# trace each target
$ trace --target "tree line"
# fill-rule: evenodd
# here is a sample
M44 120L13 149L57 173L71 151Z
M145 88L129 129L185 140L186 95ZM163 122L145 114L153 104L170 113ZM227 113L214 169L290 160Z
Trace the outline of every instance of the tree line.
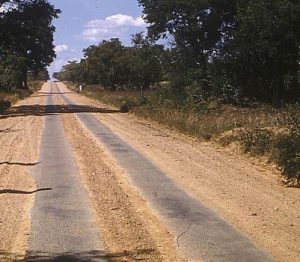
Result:
M133 45L129 47L124 46L121 41L117 38L102 41L99 45L93 45L83 50L84 57L80 62L70 61L67 65L63 66L63 70L58 73L54 73L53 77L62 80L92 84L99 84L108 89L113 90L119 88L123 89L127 88L131 89L138 88L142 91L149 88L153 84L160 81L162 69L161 66L161 56L163 52L163 46L161 45L155 44L144 37L142 33L140 33L133 36L132 41Z
M14 87L28 89L27 83L28 77L38 79L45 80L49 79L47 68L55 57L55 53L53 43L53 35L55 28L52 24L53 19L58 17L60 10L57 9L46 0L0 0L0 89L10 89Z
M123 88L147 88L154 83L165 80L170 82L174 92L187 87L191 90L194 98L199 100L211 97L215 97L223 101L238 103L244 100L258 100L279 106L283 103L300 99L299 75L300 35L300 0L233 0L229 1L213 0L137 0L143 8L144 20L149 23L147 38L140 34L133 37L131 47L124 47L118 39L112 39L90 47L84 50L84 58L78 63L72 62L65 66L61 72L54 75L59 79L98 84L110 89ZM155 41L163 38L168 39L170 45L166 46L157 45Z

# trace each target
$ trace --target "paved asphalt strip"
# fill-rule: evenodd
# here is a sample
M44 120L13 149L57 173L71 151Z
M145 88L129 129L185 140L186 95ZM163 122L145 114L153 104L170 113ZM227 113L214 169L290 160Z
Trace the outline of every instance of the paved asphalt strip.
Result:
M33 171L33 176L37 183L38 189L47 189L39 192L36 196L35 204L31 212L32 229L29 242L29 249L25 261L107 261L101 245L100 238L94 220L88 195L80 178L79 170L76 163L71 147L66 140L60 120L60 116L57 113L56 107L53 103L51 93L53 89L51 83L51 89L47 101L39 160L40 164Z
M137 187L141 195L173 234L180 250L186 258L193 261L240 262L249 262L274 261L273 258L256 247L251 241L236 230L230 224L204 205L176 185L176 183L172 180L148 159L124 141L99 121L90 113L75 113L82 123L107 149L117 161L120 166L125 170L135 187ZM61 94L66 104L70 106L76 106L66 95Z

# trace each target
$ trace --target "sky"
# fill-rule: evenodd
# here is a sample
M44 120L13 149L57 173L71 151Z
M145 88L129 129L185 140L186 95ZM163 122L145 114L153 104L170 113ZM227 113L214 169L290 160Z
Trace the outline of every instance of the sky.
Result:
M49 0L54 6L62 11L60 18L54 21L56 29L54 36L54 44L57 57L48 70L51 76L54 71L59 71L64 64L71 60L80 60L82 57L82 50L93 44L97 44L104 40L114 37L118 37L126 45L130 44L131 35L146 30L146 24L141 17L142 15L142 8L138 6L137 0L78 0L74 1L70 0Z

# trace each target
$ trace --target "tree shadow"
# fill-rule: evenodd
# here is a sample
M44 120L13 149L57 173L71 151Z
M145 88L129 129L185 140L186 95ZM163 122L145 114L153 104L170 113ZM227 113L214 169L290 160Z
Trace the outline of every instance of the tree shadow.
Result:
M84 105L29 105L25 105L23 106L19 106L13 107L4 112L0 114L0 119L4 119L13 117L36 116L42 116L54 114L78 113L120 113L120 111L118 110L112 110L112 109L96 107Z
M49 191L53 189L51 188L40 188L42 189L38 189L33 191L24 191L20 190L6 189L0 190L0 195L3 194L23 194L25 195L32 194L43 191Z
M36 94L31 96L32 97L45 97L55 95L61 95L68 94L72 94L72 92L67 92L69 91L65 92L43 92L41 91Z
M25 163L13 162L3 161L5 162L0 162L0 165L4 165L4 164L9 165L13 165L28 166L34 166L39 164L42 162L32 163Z
M55 94L59 95L68 94L72 94L72 92L71 91L59 92L41 92L43 91L37 93L41 94L52 95L57 95Z
M82 253L82 252L78 253L74 252L74 253L51 254L40 252L35 252L29 251L24 259L22 255L9 253L4 251L0 251L0 261L7 262L5 261L10 261L43 262L74 262L97 261L143 261L149 259L149 255L153 254L157 251L153 249L136 249L138 250L127 251L116 253L107 253L103 251L91 251Z
M13 125L7 128L2 129L1 128L0 133L9 133L18 132L24 129L14 129L12 128L16 125L14 123Z
M15 129L13 130L9 128L1 130L0 129L0 133L13 133L22 131L24 129Z

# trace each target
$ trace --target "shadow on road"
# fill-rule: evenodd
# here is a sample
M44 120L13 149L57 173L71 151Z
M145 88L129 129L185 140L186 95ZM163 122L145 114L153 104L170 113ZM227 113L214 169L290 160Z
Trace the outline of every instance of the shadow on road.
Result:
M0 165L4 165L4 164L9 165L13 165L28 166L34 166L40 164L40 162L34 163L25 163L13 162L3 161L5 162L0 162Z
M13 107L1 114L0 115L0 119L4 119L12 117L35 116L41 116L53 114L72 113L121 113L117 110L113 110L105 108L94 107L85 105L45 105L47 106L41 105L26 105L24 106L19 106Z
M28 252L25 259L21 255L17 254L13 254L2 251L0 251L0 261L20 261L37 262L41 261L46 262L74 262L97 261L115 261L116 259L119 261L142 261L147 260L146 258L154 252L157 252L153 249L139 249L131 251L126 251L119 253L106 253L103 251L93 251L82 253L74 253L52 254L47 254L39 252Z
M44 97L54 95L58 94L56 95L71 94L73 93L71 92L50 92L52 93L48 92L41 92L43 91L37 93L37 94L30 96L33 97Z
M38 189L33 191L24 191L20 190L6 189L0 190L0 195L3 194L26 194L24 195L32 194L43 191L49 191L53 189L51 188L40 188L42 189ZM1 256L1 252L0 254Z

